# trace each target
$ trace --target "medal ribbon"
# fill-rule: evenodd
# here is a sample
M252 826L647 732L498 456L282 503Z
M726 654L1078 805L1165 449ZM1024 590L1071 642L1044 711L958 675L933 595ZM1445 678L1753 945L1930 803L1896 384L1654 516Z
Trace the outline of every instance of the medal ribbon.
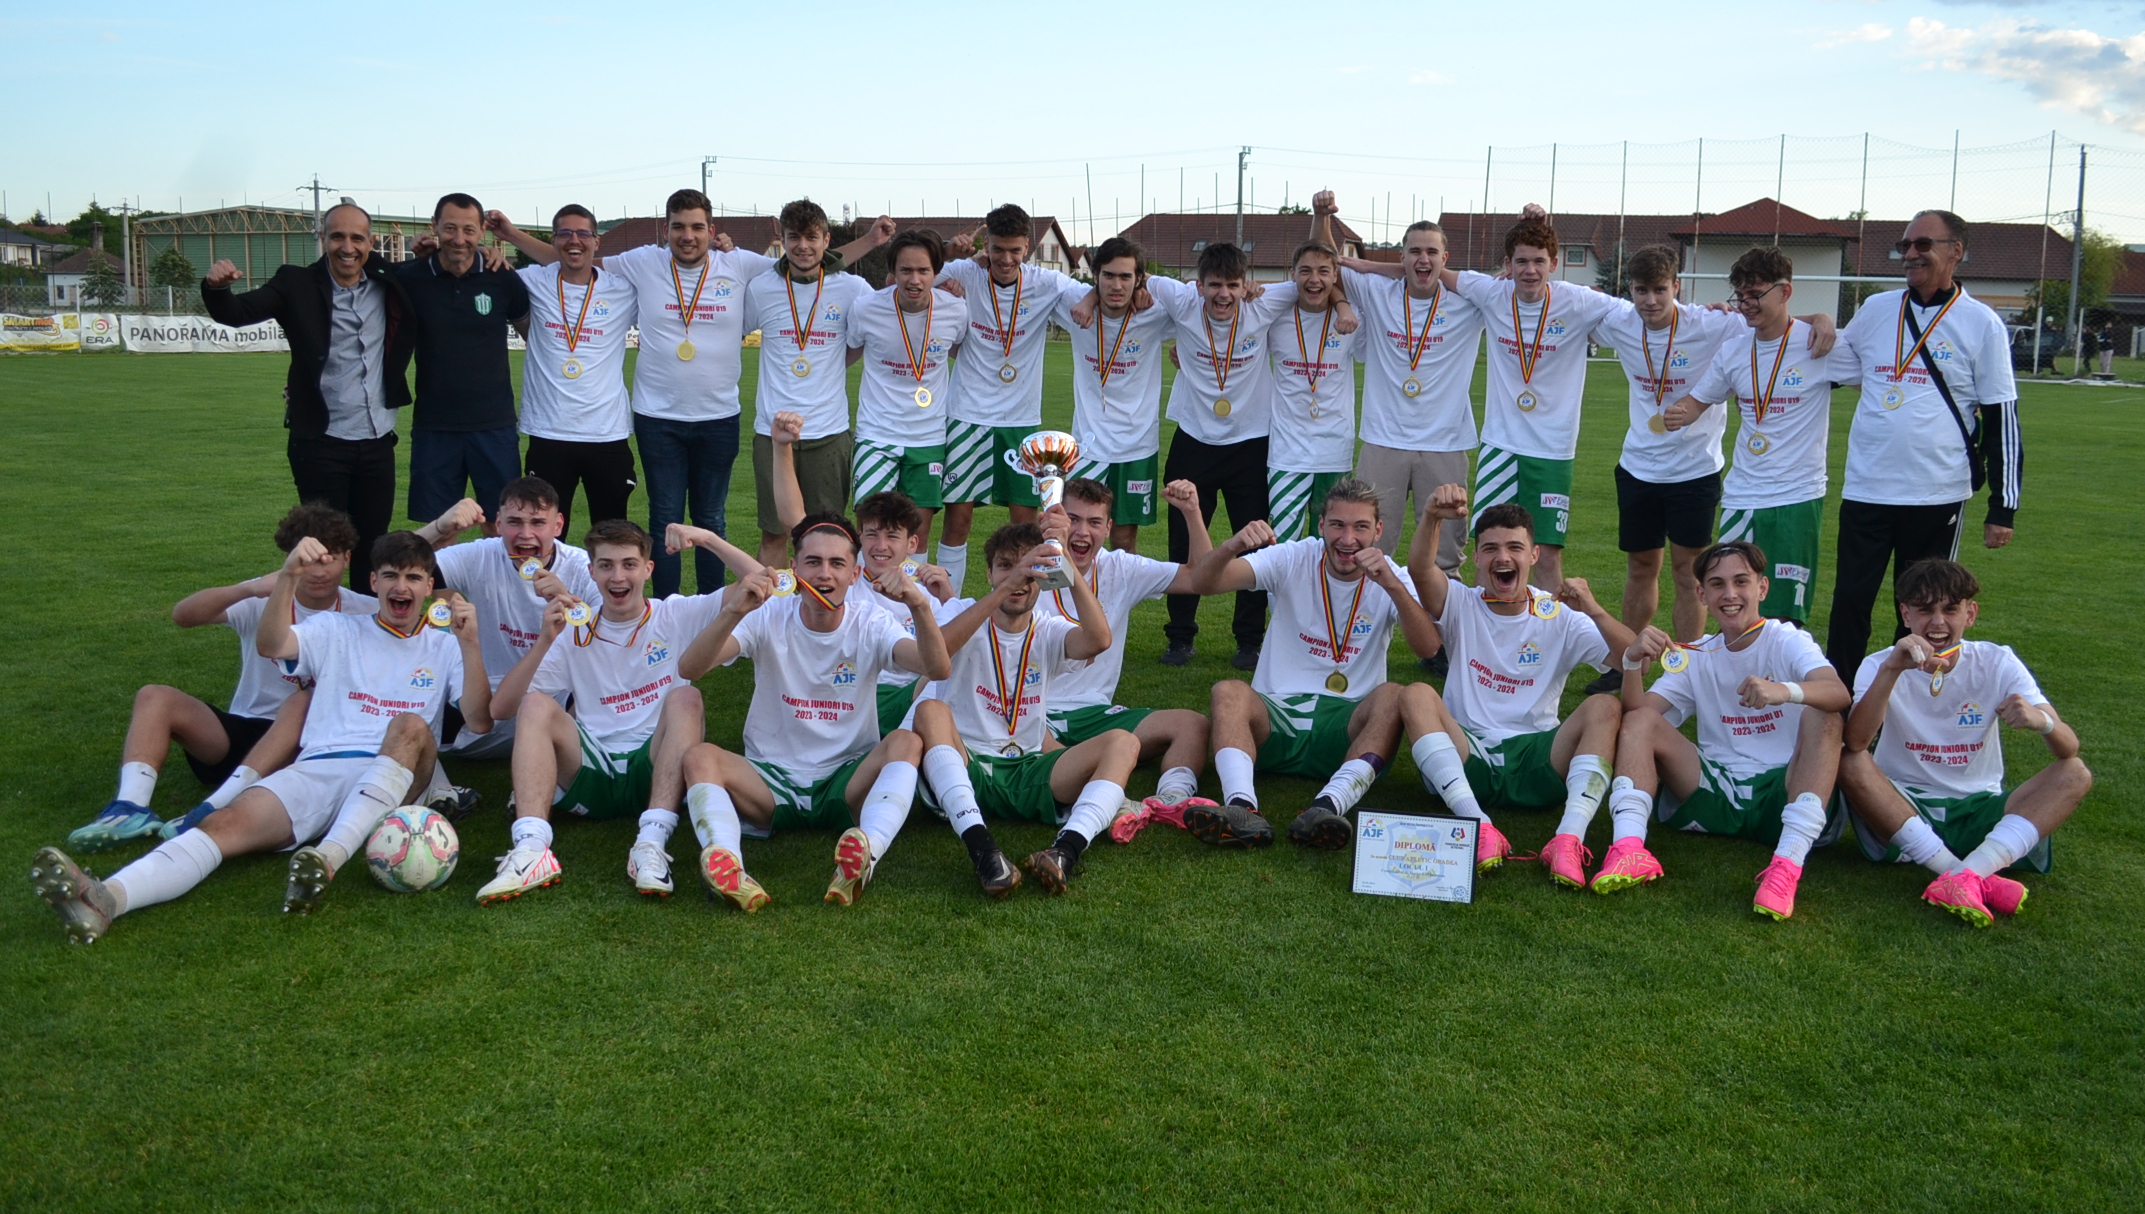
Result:
M1670 641L1671 650L1680 650L1693 654L1725 651L1750 634L1764 627L1768 621L1761 617L1757 622L1731 639L1725 639L1719 644L1703 649L1699 647L1704 641L1703 637L1700 642L1686 643ZM1726 634L1714 634L1715 637L1724 637Z
M1367 576L1357 579L1354 595L1349 607L1346 626L1336 630L1330 579L1323 567L1320 571L1320 586L1322 605L1329 636L1329 647L1337 668L1346 666L1345 644L1353 630L1353 626L1364 590L1364 584L1369 580Z
M1931 673L1931 683L1930 692L1933 697L1941 694L1942 687L1949 672L1944 668L1940 667ZM1963 647L1963 641L1953 643L1950 647L1933 653L1932 660L1941 661L1959 653Z
M1753 426L1762 425L1769 409L1786 350L1789 346L1793 331L1793 323L1791 319L1788 329L1783 333L1770 374L1767 379L1762 397L1759 397L1757 341L1754 336L1750 351L1751 399L1753 406Z
M704 260L702 264L700 277L696 285L690 304L685 301L677 260L673 257L670 264L671 274L677 299L681 309L681 321L689 339L689 329L697 310L697 305L710 275L710 265Z
M1409 368L1411 372L1417 369L1419 361L1426 349L1429 336L1442 301L1442 287L1434 292L1429 312L1418 336L1412 324L1412 297L1403 289L1404 315L1404 326L1407 330L1405 349L1409 355Z
M994 321L998 327L1006 360L1010 362L1016 334L999 312L998 288L993 282L989 293L993 307ZM1017 325L1019 309L1024 289L1024 275L1016 278L1012 303L1013 324Z
M1202 317L1218 392L1226 392L1226 381L1229 376L1233 359L1234 343L1241 317L1241 305L1231 318L1227 346L1230 357L1226 360L1215 353L1211 319L1203 308Z
M1312 396L1315 403L1317 387L1324 374L1322 363L1323 355L1331 325L1334 310L1330 305L1324 313L1315 357L1305 350L1305 337L1300 307L1293 310L1300 357L1312 364L1313 370L1309 376Z
M406 632L388 623L376 613L373 618L378 625L395 636L402 639L408 639L418 634L422 627L421 623L418 628ZM295 618L295 605L293 614Z
M593 299L593 294L599 272L592 267L590 280L578 316L566 333L566 343L570 354L574 352L580 340L586 317ZM556 280L560 313L563 322L567 309L563 272Z
M1641 336L1648 374L1653 383L1654 406L1657 412L1661 409L1666 390L1665 378L1674 353L1673 347L1680 318L1680 310L1672 306L1666 346L1660 371L1656 373L1652 360L1648 332L1642 327ZM1755 384L1755 346L1753 346L1753 381ZM1777 375L1778 366L1776 362L1775 371Z
M817 319L817 308L825 279L824 270L815 280L815 289L811 306L804 320L799 320L794 282L790 277L785 266L783 276L793 323L793 332L800 354L808 353L808 345L813 335L812 324Z
M1107 317L1098 317L1096 326L1098 367L1098 375L1101 387L1106 390L1117 357L1129 328L1133 313L1128 305L1117 336L1112 343L1107 358L1103 358L1103 330Z
M1531 351L1523 338L1517 290L1512 297L1512 316L1517 356L1519 360L1523 382L1531 384L1531 376L1538 361L1550 309L1552 288L1546 286Z
M1061 590L1053 590L1052 593L1055 604L1061 615L1076 625L1081 623L1077 613L1067 606ZM1091 566L1088 578L1091 591L1099 598L1099 563Z
M905 352L912 374L920 385L924 379L928 366L928 347L934 298L928 295L926 299L924 331L922 341L922 356L919 358L918 347L912 344L906 322L906 314L896 301L895 307Z
M1001 714L1007 720L1007 735L1010 740L1016 734L1022 707L1020 697L1024 684L1030 653L1035 636L1035 630L1031 622L1021 646L1019 667L1015 674L1012 690L1008 693L1002 649L999 644L995 622L986 622L986 627L990 629L995 680L1001 699Z
M1918 357L1942 320L1964 292L1955 287L1952 298L1946 302L1919 337L1913 349L1904 353L1906 336L1909 325L1909 310L1911 306L1911 292L1903 292L1895 341L1895 362L1890 382L1900 383L1909 365Z
M574 631L574 642L577 647L587 647L600 638L597 629L600 615L586 627L576 627ZM639 633L652 616L653 612L652 604L646 604L641 618L626 641L622 643L622 648L631 648Z

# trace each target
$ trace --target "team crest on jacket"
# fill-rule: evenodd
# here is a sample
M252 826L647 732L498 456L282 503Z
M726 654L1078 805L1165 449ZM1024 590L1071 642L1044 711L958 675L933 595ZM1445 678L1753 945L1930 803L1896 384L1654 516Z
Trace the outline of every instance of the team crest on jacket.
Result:
M474 308L479 315L488 316L492 309L492 300L488 293L480 293L474 297Z

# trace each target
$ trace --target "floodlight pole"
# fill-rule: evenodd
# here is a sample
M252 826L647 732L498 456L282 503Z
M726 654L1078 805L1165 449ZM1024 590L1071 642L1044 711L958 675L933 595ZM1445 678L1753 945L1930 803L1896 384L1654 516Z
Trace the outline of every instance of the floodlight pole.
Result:
M1248 156L1251 150L1250 146L1242 146L1239 153L1237 171L1237 198L1236 209L1235 242L1238 248L1243 248L1244 177L1248 162Z
M2083 311L2080 298L2084 236L2084 217L2087 152L2086 146L2081 143L2079 151L2079 183L2073 231L2073 256L2067 310L2073 339L2074 377L2084 378L2082 359L2082 333Z
M704 155L701 164L702 190L703 196L708 193L710 183L712 166L717 163L718 157L711 155Z

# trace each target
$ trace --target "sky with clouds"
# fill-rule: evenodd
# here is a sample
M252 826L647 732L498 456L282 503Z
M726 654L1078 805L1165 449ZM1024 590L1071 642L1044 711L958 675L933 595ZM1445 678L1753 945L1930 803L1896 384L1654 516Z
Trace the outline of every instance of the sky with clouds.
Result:
M1184 7L1100 0L1049 12L976 3L789 6L603 7L372 5L352 10L247 3L99 5L92 16L13 14L0 18L0 68L16 86L19 119L0 173L9 214L75 213L92 198L190 210L248 200L296 206L311 175L383 213L427 212L439 192L464 189L527 220L574 200L606 216L653 213L671 188L700 184L703 156L716 155L711 191L721 208L764 212L799 194L870 213L973 212L1005 199L1079 221L1075 239L1113 231L1150 208L1234 206L1238 147L1249 146L1246 193L1261 210L1330 185L1358 228L1443 209L1509 211L1532 198L1565 210L1720 210L1773 193L1821 216L1955 203L1971 217L2022 218L2071 206L2079 142L2090 146L2089 221L2145 242L2145 5L1807 0L1748 5L1659 0L1633 25L1592 4L1534 3L1514 30L1501 6L1362 0L1344 8L1253 0Z

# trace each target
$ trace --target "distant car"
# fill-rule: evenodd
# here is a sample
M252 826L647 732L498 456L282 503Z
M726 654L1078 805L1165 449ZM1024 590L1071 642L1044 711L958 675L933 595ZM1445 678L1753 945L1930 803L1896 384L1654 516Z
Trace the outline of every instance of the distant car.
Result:
M2037 365L2035 358L2033 332L2031 326L2014 326L2012 334L2011 352L2015 370L2031 371L2037 366L2044 371L2052 369L2057 356L2069 354L2069 346L2062 332L2050 329L2041 330L2039 359Z

